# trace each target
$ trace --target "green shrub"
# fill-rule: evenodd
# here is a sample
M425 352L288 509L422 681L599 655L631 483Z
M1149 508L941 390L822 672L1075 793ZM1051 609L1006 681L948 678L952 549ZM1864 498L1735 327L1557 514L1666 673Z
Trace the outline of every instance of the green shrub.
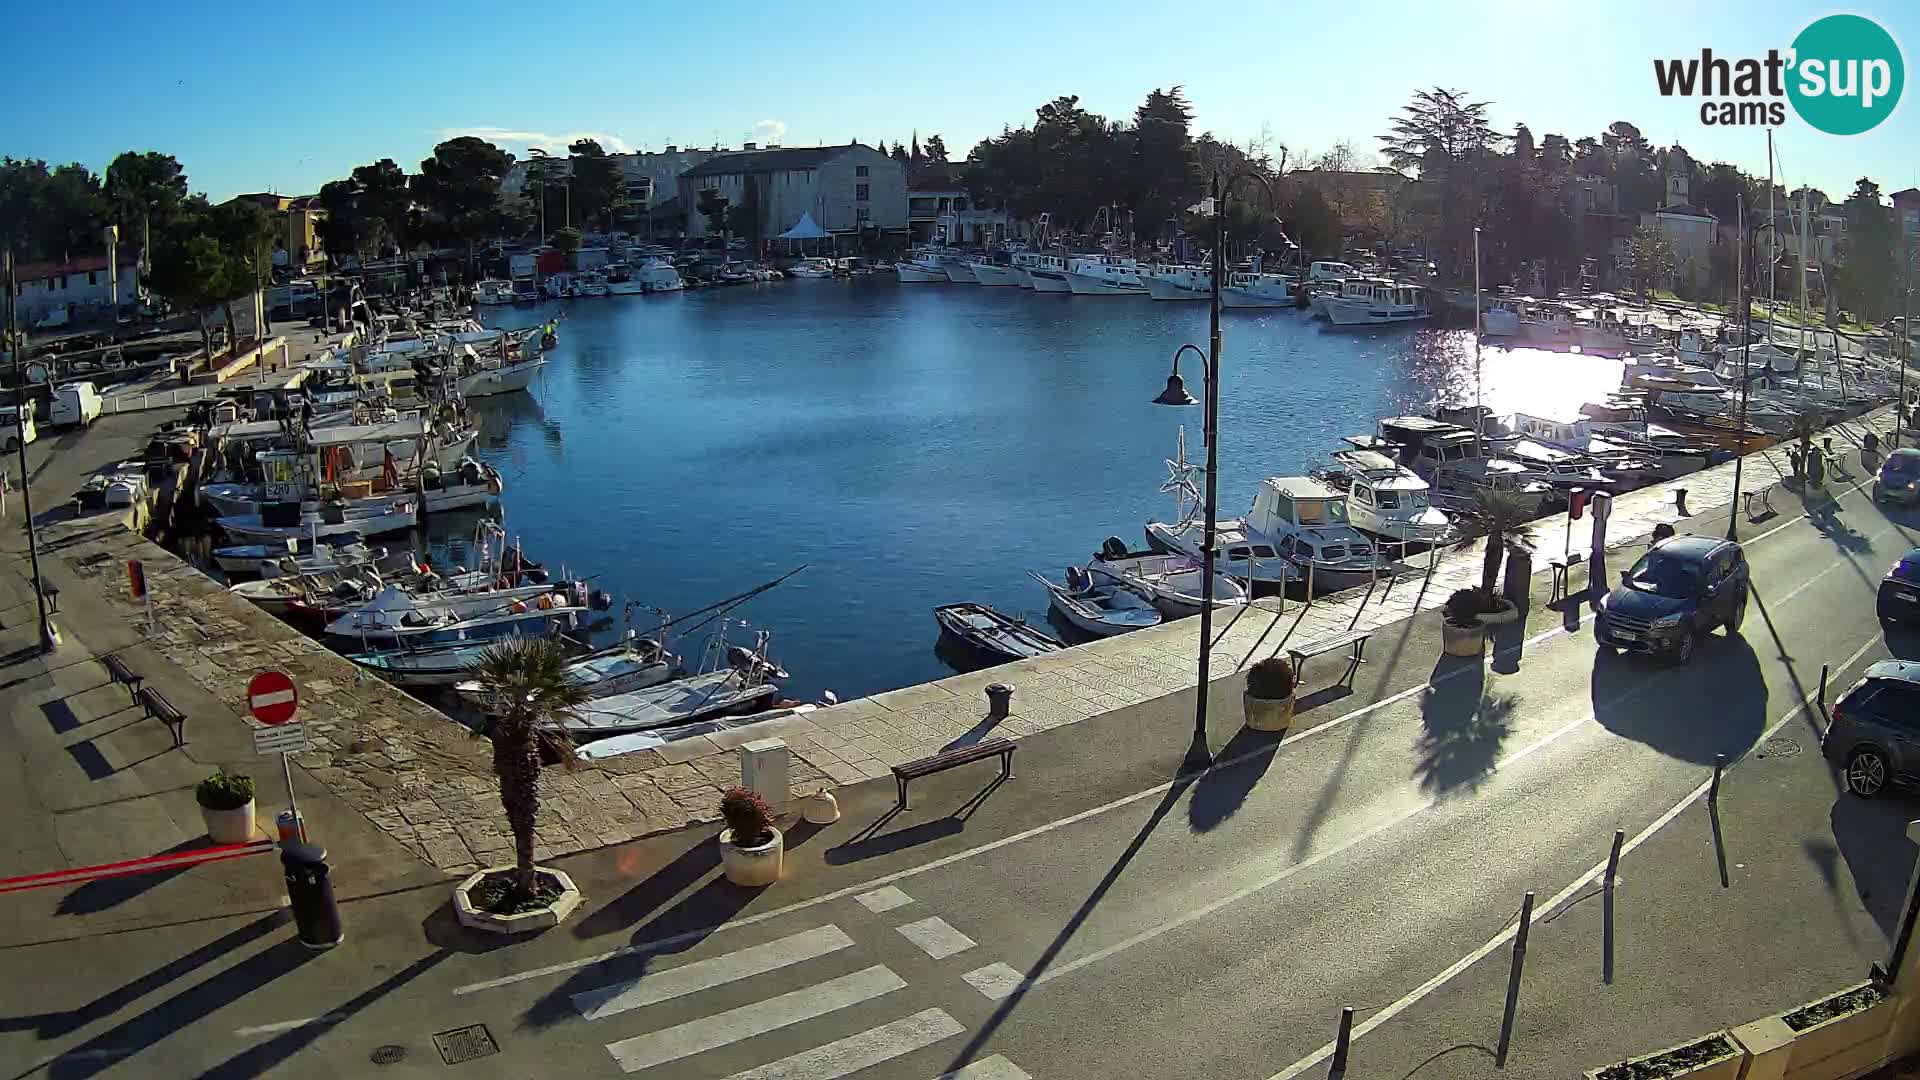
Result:
M1246 678L1246 692L1254 698L1265 700L1283 700L1292 696L1296 685L1295 674L1290 659L1272 655L1255 663L1248 671Z
M255 798L255 784L251 777L243 774L231 773L221 769L200 783L196 789L196 798L201 806L211 810L234 810L242 807Z
M1496 610L1488 595L1479 588L1462 588L1451 594L1443 607L1444 619L1451 625L1464 628L1479 626L1477 617L1481 614Z
M772 815L763 798L755 791L742 787L734 787L725 793L721 802L721 813L732 835L734 845L744 847L757 847L770 841L772 837Z

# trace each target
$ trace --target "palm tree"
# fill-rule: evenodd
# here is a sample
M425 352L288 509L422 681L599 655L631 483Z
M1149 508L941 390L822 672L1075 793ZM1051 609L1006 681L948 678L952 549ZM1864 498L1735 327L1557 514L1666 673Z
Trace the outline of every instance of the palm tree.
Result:
M1503 558L1510 533L1515 540L1523 540L1526 528L1532 520L1533 504L1514 490L1480 488L1475 493L1478 514L1486 531L1486 544L1483 564L1482 591L1489 598L1495 596Z
M512 638L486 650L475 672L495 712L484 733L491 741L503 808L515 841L516 891L525 897L535 894L535 834L543 751L551 752L569 767L576 761L572 744L560 722L571 717L591 697L587 688L566 678L566 655L557 643L543 639Z

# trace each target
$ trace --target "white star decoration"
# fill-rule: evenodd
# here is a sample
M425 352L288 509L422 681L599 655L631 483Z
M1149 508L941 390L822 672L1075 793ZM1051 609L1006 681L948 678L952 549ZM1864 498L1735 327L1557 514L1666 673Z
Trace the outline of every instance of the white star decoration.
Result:
M1197 503L1201 500L1193 478L1199 471L1198 466L1188 462L1185 455L1184 427L1179 429L1176 456L1171 459L1164 459L1168 472L1168 478L1159 489L1162 493L1175 493L1178 500L1190 500Z

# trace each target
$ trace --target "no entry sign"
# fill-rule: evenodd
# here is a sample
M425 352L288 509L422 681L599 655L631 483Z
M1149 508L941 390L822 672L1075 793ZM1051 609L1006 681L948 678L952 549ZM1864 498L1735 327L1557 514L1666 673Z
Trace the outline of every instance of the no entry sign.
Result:
M262 723L270 726L284 724L296 714L298 701L295 685L288 675L278 670L265 670L253 677L248 686L249 707L253 717Z

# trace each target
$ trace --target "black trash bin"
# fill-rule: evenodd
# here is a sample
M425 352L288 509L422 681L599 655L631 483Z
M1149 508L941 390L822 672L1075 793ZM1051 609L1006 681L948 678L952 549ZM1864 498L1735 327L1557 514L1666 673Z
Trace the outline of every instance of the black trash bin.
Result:
M281 852L289 899L299 941L311 948L324 948L336 945L343 939L343 929L331 882L324 848L310 843L290 843L282 845Z

